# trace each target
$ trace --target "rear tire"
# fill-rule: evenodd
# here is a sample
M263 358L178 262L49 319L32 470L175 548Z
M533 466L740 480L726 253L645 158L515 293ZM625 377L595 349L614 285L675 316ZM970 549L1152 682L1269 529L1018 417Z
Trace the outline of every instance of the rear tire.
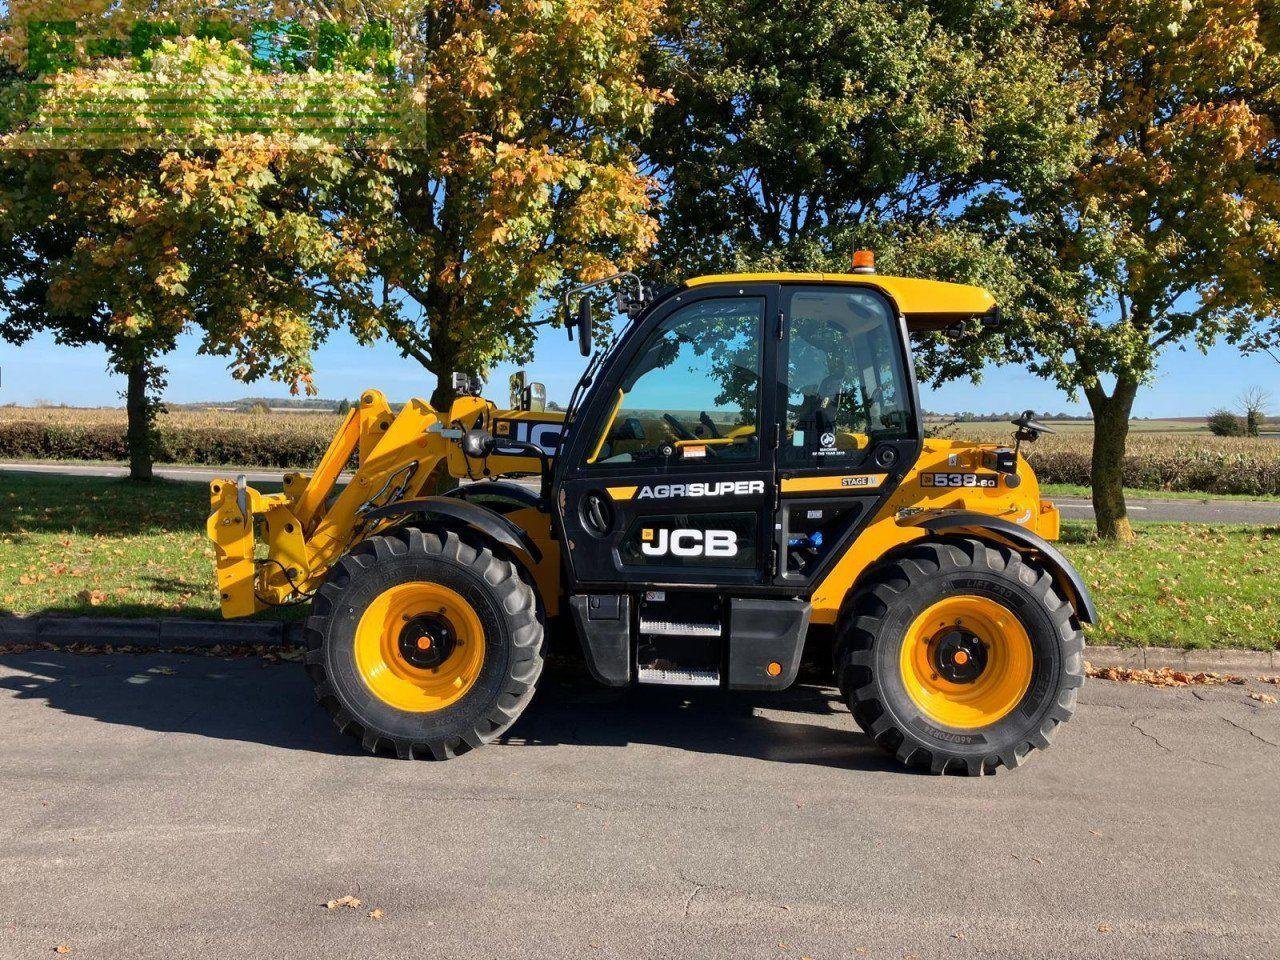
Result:
M934 773L958 772L980 775L1018 766L1032 750L1047 748L1057 728L1071 717L1083 679L1083 636L1070 603L1060 594L1050 573L1009 548L968 538L915 544L871 573L842 615L835 641L836 679L858 725L880 746L906 764L925 767Z
M341 731L357 739L370 753L391 752L403 759L446 759L489 742L515 722L532 698L542 667L543 617L536 591L515 562L497 556L485 542L470 533L428 532L408 527L363 541L336 563L315 597L306 627L307 665L318 698Z

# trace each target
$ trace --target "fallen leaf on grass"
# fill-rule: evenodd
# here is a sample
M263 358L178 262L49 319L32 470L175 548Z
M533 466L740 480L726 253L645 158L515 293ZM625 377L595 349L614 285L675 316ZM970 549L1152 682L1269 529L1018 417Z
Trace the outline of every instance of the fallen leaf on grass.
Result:
M1210 672L1191 673L1166 667L1154 669L1138 669L1113 667L1099 668L1086 664L1086 673L1091 678L1133 684L1142 684L1157 687L1181 687L1202 685L1245 684L1245 678L1233 675Z
M1278 702L1276 697L1272 695L1263 693L1250 693L1249 695L1251 699L1265 704L1275 704Z
M373 910L369 911L368 916L370 919L379 920L384 917L384 911L380 908L374 908Z
M94 606L100 605L108 599L107 595L104 591L96 590L86 590L82 591L77 595L80 600Z
M362 901L352 895L347 895L340 898L328 901L324 904L327 909L331 911L344 907L355 908L362 906Z

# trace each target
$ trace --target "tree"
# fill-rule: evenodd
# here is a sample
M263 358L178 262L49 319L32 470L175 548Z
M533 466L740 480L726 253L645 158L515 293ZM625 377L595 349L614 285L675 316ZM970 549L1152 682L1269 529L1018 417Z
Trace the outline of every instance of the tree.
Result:
M1011 247L1034 282L1028 292L1033 314L1019 341L1034 369L1070 393L1083 392L1094 415L1092 499L1100 536L1131 539L1123 491L1122 463L1135 396L1153 375L1159 355L1169 346L1206 348L1220 337L1242 343L1280 312L1280 264L1275 253L1280 234L1280 191L1276 190L1280 104L1280 25L1266 0L1074 0L1056 6L1052 23L1074 46L1068 73L1088 84L1078 112L1093 132L1088 155L1074 176L1047 190L1026 192L1015 205L1019 227Z
M235 376L248 380L270 375L297 390L311 390L310 347L331 328L354 313L378 315L364 265L334 240L327 225L311 206L348 168L340 151L319 142L299 151L295 139L245 135L176 149L155 136L156 145L103 147L91 137L94 98L116 98L129 73L114 67L61 72L36 99L7 114L0 149L0 273L8 280L0 292L0 336L19 344L43 330L69 345L98 344L106 349L111 368L125 375L131 477L148 480L151 474L151 430L164 380L162 358L186 329L200 329L203 352L230 358ZM145 90L163 89L167 78L217 89L218 69L244 66L215 43L170 48L152 63ZM74 116L84 116L85 134L73 128L66 143L45 143L33 132ZM145 114L145 98L135 105Z
M912 0L675 0L650 58L655 82L674 91L673 101L659 107L643 151L665 190L657 262L666 278L747 266L810 270L846 270L855 247L872 247L887 271L984 283L1005 303L1016 299L1023 283L1002 244L977 231L975 217L994 195L1044 187L1069 173L1084 136L1070 118L1078 94L1060 79L1057 53L1041 28L1034 4L1017 0L934 2ZM923 349L928 372L942 378L968 373L999 346L970 339L957 346L931 339Z
M656 227L649 213L653 183L640 172L626 132L644 125L660 95L639 80L637 66L658 7L657 0L550 0L538 3L490 4L472 0L453 0L407 11L395 0L364 4L368 16L387 18L399 57L396 77L407 87L406 135L390 148L363 151L356 165L358 174L335 204L335 228L407 307L392 323L356 324L364 339L385 335L437 377L430 402L443 409L453 400L451 372L483 373L496 362L528 360L535 336L534 302L570 278L594 278L634 264L653 242Z
M1244 434L1251 437L1259 437L1260 429L1267 416L1267 410L1273 399L1267 390L1257 386L1253 386L1243 391L1238 401L1244 413Z
M378 292L376 303L349 305L348 325L366 343L386 336L437 376L431 402L444 408L452 401L452 371L482 372L498 360L526 360L535 339L534 302L571 279L592 278L635 263L653 242L652 182L641 174L625 133L643 126L660 94L638 80L638 65L659 0L561 0L500 4L463 0L414 7L395 0L373 0L359 5L251 4L227 12L230 33L269 14L282 25L275 35L253 34L253 48L275 46L281 67L311 82L322 57L322 34L344 51L346 31L386 31L391 53L377 65L388 73L380 92L378 134L343 150L347 175L340 188L306 193L312 219L324 223L343 257L366 266ZM117 25L154 4L82 0ZM176 21L199 4L160 4ZM285 112L256 99L276 122L291 123ZM49 0L32 0L31 7L50 7Z
M1230 437L1237 437L1245 435L1245 426L1236 414L1226 409L1218 409L1211 414L1207 420L1207 427L1215 436Z

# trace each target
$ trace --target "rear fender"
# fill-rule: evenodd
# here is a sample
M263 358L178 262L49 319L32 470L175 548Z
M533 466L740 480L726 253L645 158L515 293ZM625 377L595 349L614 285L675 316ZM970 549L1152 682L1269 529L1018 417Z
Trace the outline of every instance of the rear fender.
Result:
M982 539L1005 543L1024 553L1034 552L1048 569L1073 606L1077 617L1083 623L1093 624L1097 622L1097 612L1083 579L1078 571L1058 549L1038 534L1005 519L977 513L961 511L929 514L911 518L908 524L936 533L970 533Z

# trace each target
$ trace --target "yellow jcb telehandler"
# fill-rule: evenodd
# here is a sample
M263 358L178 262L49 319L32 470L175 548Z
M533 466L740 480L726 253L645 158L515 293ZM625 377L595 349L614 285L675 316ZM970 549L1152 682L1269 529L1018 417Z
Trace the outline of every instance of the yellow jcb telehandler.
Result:
M865 263L851 274L748 274L699 277L657 296L631 274L612 278L626 324L605 348L591 351L590 286L576 289L580 308L565 323L591 360L564 413L540 409L532 388L508 411L480 398L471 377L455 376L461 395L446 412L414 399L394 413L380 392L366 391L313 473L286 475L282 494L265 494L231 479L213 482L208 531L215 545L223 615L239 618L270 606L309 601L306 663L320 702L369 751L440 760L482 745L507 729L529 703L542 670L544 635L552 623L576 634L591 674L604 685L677 684L768 691L794 682L808 635L830 637L836 681L861 729L904 763L974 775L1017 765L1070 717L1084 679L1082 626L1096 615L1082 578L1055 548L1059 511L1044 499L1019 447L1045 430L1027 414L1019 418L1013 447L926 439L910 351L910 334L1000 322L989 293L971 286L878 275ZM423 495L441 465L462 484L445 495ZM339 475L354 458L354 476L342 487Z

